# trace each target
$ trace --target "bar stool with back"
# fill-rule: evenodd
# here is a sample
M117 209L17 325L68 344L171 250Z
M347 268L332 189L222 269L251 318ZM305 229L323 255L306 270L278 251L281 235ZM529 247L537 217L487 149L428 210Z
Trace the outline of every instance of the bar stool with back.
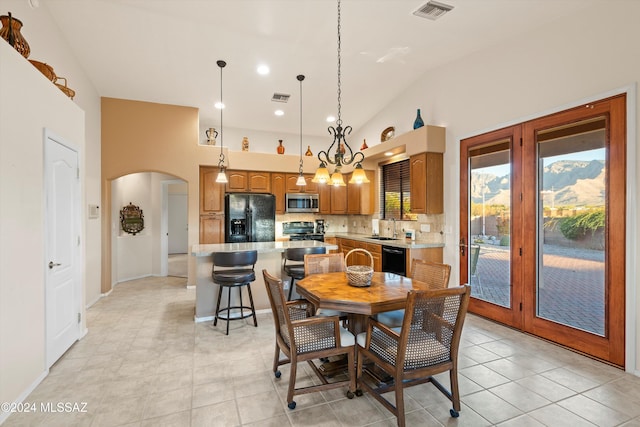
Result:
M218 319L226 320L226 335L229 335L229 322L232 320L238 320L253 317L254 325L257 328L257 321L251 289L250 283L255 281L255 274L254 270L257 259L257 251L230 252L219 252L213 254L213 267L212 276L213 282L219 285L218 297L216 305L215 315L213 325L216 326ZM231 288L237 288L239 296L239 305L232 305L231 292ZM220 304L223 292L223 288L228 288L227 307L220 309ZM243 305L242 298L242 290L243 286L247 288L250 304L250 306ZM239 315L233 315L232 310L240 311Z
M326 254L326 247L307 247L305 248L289 248L284 251L284 264L283 268L286 273L291 279L287 300L291 301L295 280L299 280L305 278L305 270L304 263L305 255L312 254ZM293 260L293 264L289 262Z

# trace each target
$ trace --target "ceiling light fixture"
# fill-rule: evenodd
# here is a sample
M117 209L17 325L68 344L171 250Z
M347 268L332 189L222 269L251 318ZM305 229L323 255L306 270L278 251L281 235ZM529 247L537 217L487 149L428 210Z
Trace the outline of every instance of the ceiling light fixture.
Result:
M337 7L337 98L338 102L336 126L330 126L328 129L329 133L333 135L333 141L327 150L318 152L318 157L320 163L312 182L323 183L329 182L335 186L346 186L344 178L341 172L342 166L354 164L355 169L350 183L360 183L369 182L360 163L364 160L364 154L359 151L355 153L346 141L346 135L350 134L352 130L352 126L347 126L343 128L341 116L341 1L337 0ZM327 168L327 163L335 165L334 173L329 176Z
M223 151L223 111L224 107L222 93L222 69L226 66L226 62L222 60L218 60L217 63L220 69L220 100L219 104L221 105L220 112L220 153L219 160L218 164L219 172L216 178L216 183L228 183L227 177L225 171L226 170L225 163L225 157Z
M300 152L299 163L299 175L296 182L296 186L306 186L306 182L305 178L303 174L303 164L302 149L303 145L302 140L302 107L302 82L305 78L304 74L295 76L300 83L300 144L299 148Z
M270 72L270 70L268 66L263 64L264 65L259 65L257 69L257 73L261 75L268 75Z
M275 110L274 114L277 116L282 116L284 115L284 111L282 110Z

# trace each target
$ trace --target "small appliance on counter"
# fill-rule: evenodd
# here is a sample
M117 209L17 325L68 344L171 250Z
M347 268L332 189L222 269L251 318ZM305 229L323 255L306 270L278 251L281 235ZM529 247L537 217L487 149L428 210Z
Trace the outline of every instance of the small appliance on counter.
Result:
M324 241L324 233L318 233L316 228L314 231L314 223L309 221L294 221L292 222L285 222L282 224L283 228L283 236L289 236L291 241L309 240Z
M326 233L325 232L325 220L323 219L316 219L315 222L315 233L322 234Z
M243 193L229 193L225 195L225 242L227 243L275 241L275 196L271 194Z

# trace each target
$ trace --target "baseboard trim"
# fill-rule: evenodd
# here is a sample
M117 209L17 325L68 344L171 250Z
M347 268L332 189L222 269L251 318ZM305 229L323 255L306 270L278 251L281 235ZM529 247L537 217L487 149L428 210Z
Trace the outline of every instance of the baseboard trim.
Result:
M47 369L39 375L36 379L27 389L22 392L14 402L15 405L19 404L23 402L49 374L49 370ZM0 411L0 426L8 419L11 414L11 412Z

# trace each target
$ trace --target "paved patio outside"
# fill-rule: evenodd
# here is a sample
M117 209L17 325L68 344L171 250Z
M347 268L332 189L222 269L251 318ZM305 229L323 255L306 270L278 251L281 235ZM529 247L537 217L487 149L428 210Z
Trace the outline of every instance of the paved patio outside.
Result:
M544 262L538 294L538 316L553 321L604 336L604 293L604 251L568 248L552 245L544 245ZM475 273L471 276L472 296L506 307L510 306L509 247L482 244Z

